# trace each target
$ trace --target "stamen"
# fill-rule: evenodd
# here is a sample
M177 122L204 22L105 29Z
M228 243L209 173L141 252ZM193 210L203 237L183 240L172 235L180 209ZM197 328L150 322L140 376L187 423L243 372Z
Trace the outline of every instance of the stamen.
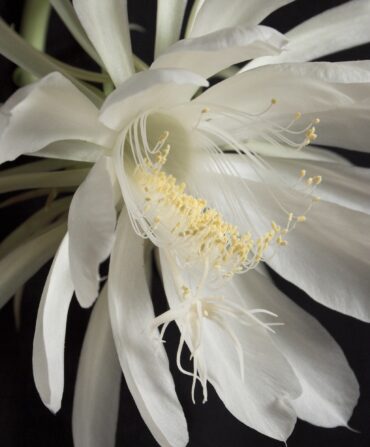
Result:
M294 130L297 121L302 119L302 114L298 111L286 127L271 123L262 116L278 103L274 97L265 111L253 115L215 106L202 108L195 130L200 148L209 155L215 171L227 174L220 177L220 185L232 176L239 176L238 171L223 152L226 148L242 156L252 168L258 179L266 188L286 220L283 224L274 215L266 219L257 197L246 181L241 181L249 207L260 220L249 220L247 211L244 219L248 231L242 232L204 199L191 183L193 194L189 193L187 185L165 170L176 136L172 138L169 130L164 130L155 143L149 144L147 133L148 112L136 118L123 134L121 144L116 152L117 164L124 166L118 176L135 233L150 238L153 243L162 248L171 265L173 279L181 301L178 307L170 310L159 316L153 322L153 330L160 328L158 341L162 342L169 323L175 321L179 324L181 335L176 358L179 370L192 377L192 397L195 401L195 389L197 380L202 385L203 401L207 401L207 387L208 373L203 351L204 318L215 323L232 342L239 360L241 377L244 378L244 359L242 346L229 320L233 320L244 326L257 325L274 334L274 327L283 324L276 322L264 322L260 316L278 317L266 309L246 309L221 296L209 296L204 292L222 286L234 276L254 268L271 253L271 247L285 247L288 243L286 237L299 223L303 223L313 203L321 199L311 194L323 179L318 175L307 177L307 169L301 169L294 185L290 185L282 192L279 185L288 184L263 158L248 147L248 140L236 132L226 132L212 120L227 117L244 129L251 124L258 126L260 138L278 146L285 145L298 151L317 138L315 126L320 122L317 118L300 130ZM293 210L284 204L283 197L300 193L299 199L304 201L303 209ZM186 371L180 363L185 340L189 347L193 364L192 371ZM241 207L236 196L225 187L224 195L230 209L237 214ZM267 228L255 228L259 222L271 222ZM304 139L299 142L293 141L299 137Z

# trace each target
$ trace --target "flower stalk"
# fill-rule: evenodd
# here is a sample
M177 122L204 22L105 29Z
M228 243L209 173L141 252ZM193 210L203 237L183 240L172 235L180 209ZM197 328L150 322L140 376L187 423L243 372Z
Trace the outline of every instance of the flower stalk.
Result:
M23 12L20 30L20 35L30 44L35 48L41 51L44 51L46 42L51 9L50 4L48 0L27 0ZM23 86L35 81L37 78L29 72L21 68L17 68L14 73L14 81L18 86Z

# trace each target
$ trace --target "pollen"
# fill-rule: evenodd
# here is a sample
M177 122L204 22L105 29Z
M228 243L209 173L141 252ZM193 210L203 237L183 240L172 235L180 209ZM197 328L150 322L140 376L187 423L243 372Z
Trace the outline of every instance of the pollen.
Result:
M199 262L203 264L205 259L218 275L228 279L237 273L241 273L255 267L264 257L265 253L274 242L278 246L284 246L288 244L283 238L283 231L289 229L282 227L273 221L270 229L258 237L253 238L250 232L240 233L237 227L224 219L220 212L209 206L204 198L196 198L186 192L187 186L184 182L179 183L176 178L162 169L171 147L167 146L156 154L154 163L147 160L145 164L137 168L135 176L144 194L144 216L147 222L151 222L151 229L156 231L168 243L169 247L180 253L186 262ZM184 288L183 293L187 292Z

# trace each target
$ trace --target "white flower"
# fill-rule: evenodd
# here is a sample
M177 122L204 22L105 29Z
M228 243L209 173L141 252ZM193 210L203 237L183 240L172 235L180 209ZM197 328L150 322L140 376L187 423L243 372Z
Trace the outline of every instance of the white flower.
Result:
M174 386L162 341L168 324L175 320L181 332L176 364L193 379L192 393L199 380L206 401L208 381L212 384L230 412L247 425L278 440L287 440L298 417L324 427L346 425L358 397L358 384L339 346L318 323L275 288L262 261L328 307L369 322L368 236L369 197L366 191L367 171L352 166L342 158L318 146L307 148L310 143L368 151L368 132L370 85L370 62L277 64L262 66L266 62L301 59L306 39L311 43L321 26L320 18L312 19L293 33L290 44L277 30L257 25L268 13L289 1L232 1L226 12L218 0L196 2L188 26L188 38L177 42L185 2L159 2L156 47L158 56L149 70L134 74L125 4L121 1L74 0L75 9L85 30L117 87L98 108L72 82L56 71L15 93L1 109L0 157L3 163L26 153L43 157L95 163L73 197L68 213L68 230L56 254L41 299L35 336L33 365L36 384L44 403L54 412L60 408L63 386L63 350L67 313L74 291L82 307L92 306L100 291L99 265L111 255L108 280L94 308L81 357L74 404L74 436L76 445L113 445L121 367L143 419L160 445L183 446L188 440L186 423ZM1 283L4 302L50 256L66 227L63 212L70 203L60 198L46 219L47 232L33 244L22 247L26 268L18 269L11 263L22 251L14 252L2 261L7 273ZM170 309L159 317L154 315L148 283L148 255L153 245L158 247L162 275ZM77 186L88 170L72 169L33 181L28 187ZM315 57L368 40L366 32L333 44L329 30L306 57ZM195 95L199 88L209 87L206 79L235 63L256 58L244 71ZM356 1L354 10L343 5L347 21L354 17L366 31L369 12L368 2ZM180 355L185 342L192 355L193 371L184 371ZM336 19L338 8L324 14L324 22ZM12 181L7 176L3 181L5 190L11 190ZM170 12L179 20L168 21ZM331 25L338 32L343 24Z

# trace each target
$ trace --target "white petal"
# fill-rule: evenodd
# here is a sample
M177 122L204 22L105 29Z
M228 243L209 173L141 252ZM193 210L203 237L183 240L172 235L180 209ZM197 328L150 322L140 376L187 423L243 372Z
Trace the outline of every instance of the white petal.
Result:
M127 212L123 210L120 217L117 232L116 242L111 258L108 288L109 307L114 339L116 344L121 366L129 389L134 398L141 415L154 437L161 446L176 447L186 446L188 439L186 423L182 409L177 397L172 377L170 373L167 356L163 346L154 340L150 330L154 315L147 279L146 264L144 257L145 241L136 236L131 227Z
M194 22L190 24L190 29L186 31L189 37L196 37L219 30L219 29L236 26L240 24L251 25L256 25L261 22L264 18L277 9L291 2L293 0L229 0L226 8L224 0L203 0L198 7L198 11L194 18Z
M122 374L114 344L108 310L107 295L107 288L105 287L95 305L88 326L80 356L76 383L75 388L72 419L73 437L75 447L114 447L117 421L118 417L121 378Z
M155 40L155 57L162 53L165 49L171 45L179 39L181 30L182 22L187 2L187 0L159 0L157 3L156 37Z
M0 261L1 276L0 283L0 308L4 306L6 303L25 282L33 276L54 254L56 249L66 230L65 224L49 228L46 232L33 238L21 245L11 252Z
M100 63L99 57L92 46L84 30L81 25L74 9L70 1L71 0L50 0L51 4L58 14L65 25L79 44L84 50L87 53L98 63Z
M248 69L263 65L276 63L289 62L302 62L312 60L353 47L364 44L370 41L370 29L369 25L370 17L370 3L366 0L355 0L327 10L307 20L285 34L289 41L285 52L277 56L270 56L259 58L247 65L244 69Z
M106 67L115 85L119 85L134 72L132 58L131 46L127 10L127 0L73 0L73 5L80 20L88 36L98 52Z
M223 29L201 37L185 39L176 43L169 48L158 58L152 63L152 68L180 68L192 71L201 75L207 78L234 64L266 54L278 54L285 45L287 41L283 35L271 28L264 26L236 26L238 27Z
M220 104L224 106L251 113L259 113L269 106L273 97L278 102L262 117L266 119L276 119L276 117L285 117L288 123L296 112L307 113L315 113L321 116L321 112L330 111L351 106L370 97L370 61L365 61L335 63L319 62L295 64L279 64L261 67L241 73L215 85L196 98L195 103L208 104L211 108L213 104Z
M276 333L271 336L291 364L303 388L303 394L291 402L299 417L313 424L325 427L334 427L340 425L346 425L358 400L359 394L359 387L356 379L340 347L321 324L279 291L274 285L270 279L252 270L244 275L240 275L236 280L244 290L245 303L250 306L264 308L278 315L278 321L285 324L276 328Z
M111 160L103 156L94 166L85 180L74 194L71 204L68 219L69 241L69 252L72 277L77 297L82 307L90 307L98 295L100 278L99 273L99 266L109 255L113 246L116 218L114 192L111 170Z
M208 86L208 82L203 77L191 72L179 69L154 69L141 72L134 75L124 83L108 97L102 107L100 117L101 122L113 129L121 129L140 113L153 109L158 109L172 105L179 104L189 99L187 87L192 86Z
M104 155L105 149L101 146L92 143L76 140L62 140L50 144L43 149L34 154L35 156L55 159L70 160L86 162L95 162Z
M210 382L229 411L239 420L245 424L266 435L279 440L285 441L293 430L296 419L296 415L291 405L290 399L294 399L300 394L300 387L291 367L275 346L266 332L251 326L246 327L233 322L232 328L242 345L244 354L245 380L242 381L238 358L233 344L230 337L211 321L204 319L204 324L202 332L202 349L204 353ZM178 295L174 287L170 269L165 256L161 250L161 264L166 294L170 307L176 307L180 302ZM217 296L223 295L230 301L240 303L241 299L239 291L231 281L226 287L217 290ZM205 295L211 296L216 292L210 289L205 291Z
M25 153L33 153L58 140L73 139L81 140L109 146L112 140L112 133L98 121L98 110L71 82L58 73L52 73L36 83L16 93L14 98L10 98L10 103L5 105L4 110L9 120L7 125L0 135L0 162L12 160Z
M55 257L48 276L41 299L38 312L33 347L33 370L36 387L44 404L54 413L60 409L64 385L64 350L67 314L73 294L73 286L70 271L68 251L68 233L63 240Z

